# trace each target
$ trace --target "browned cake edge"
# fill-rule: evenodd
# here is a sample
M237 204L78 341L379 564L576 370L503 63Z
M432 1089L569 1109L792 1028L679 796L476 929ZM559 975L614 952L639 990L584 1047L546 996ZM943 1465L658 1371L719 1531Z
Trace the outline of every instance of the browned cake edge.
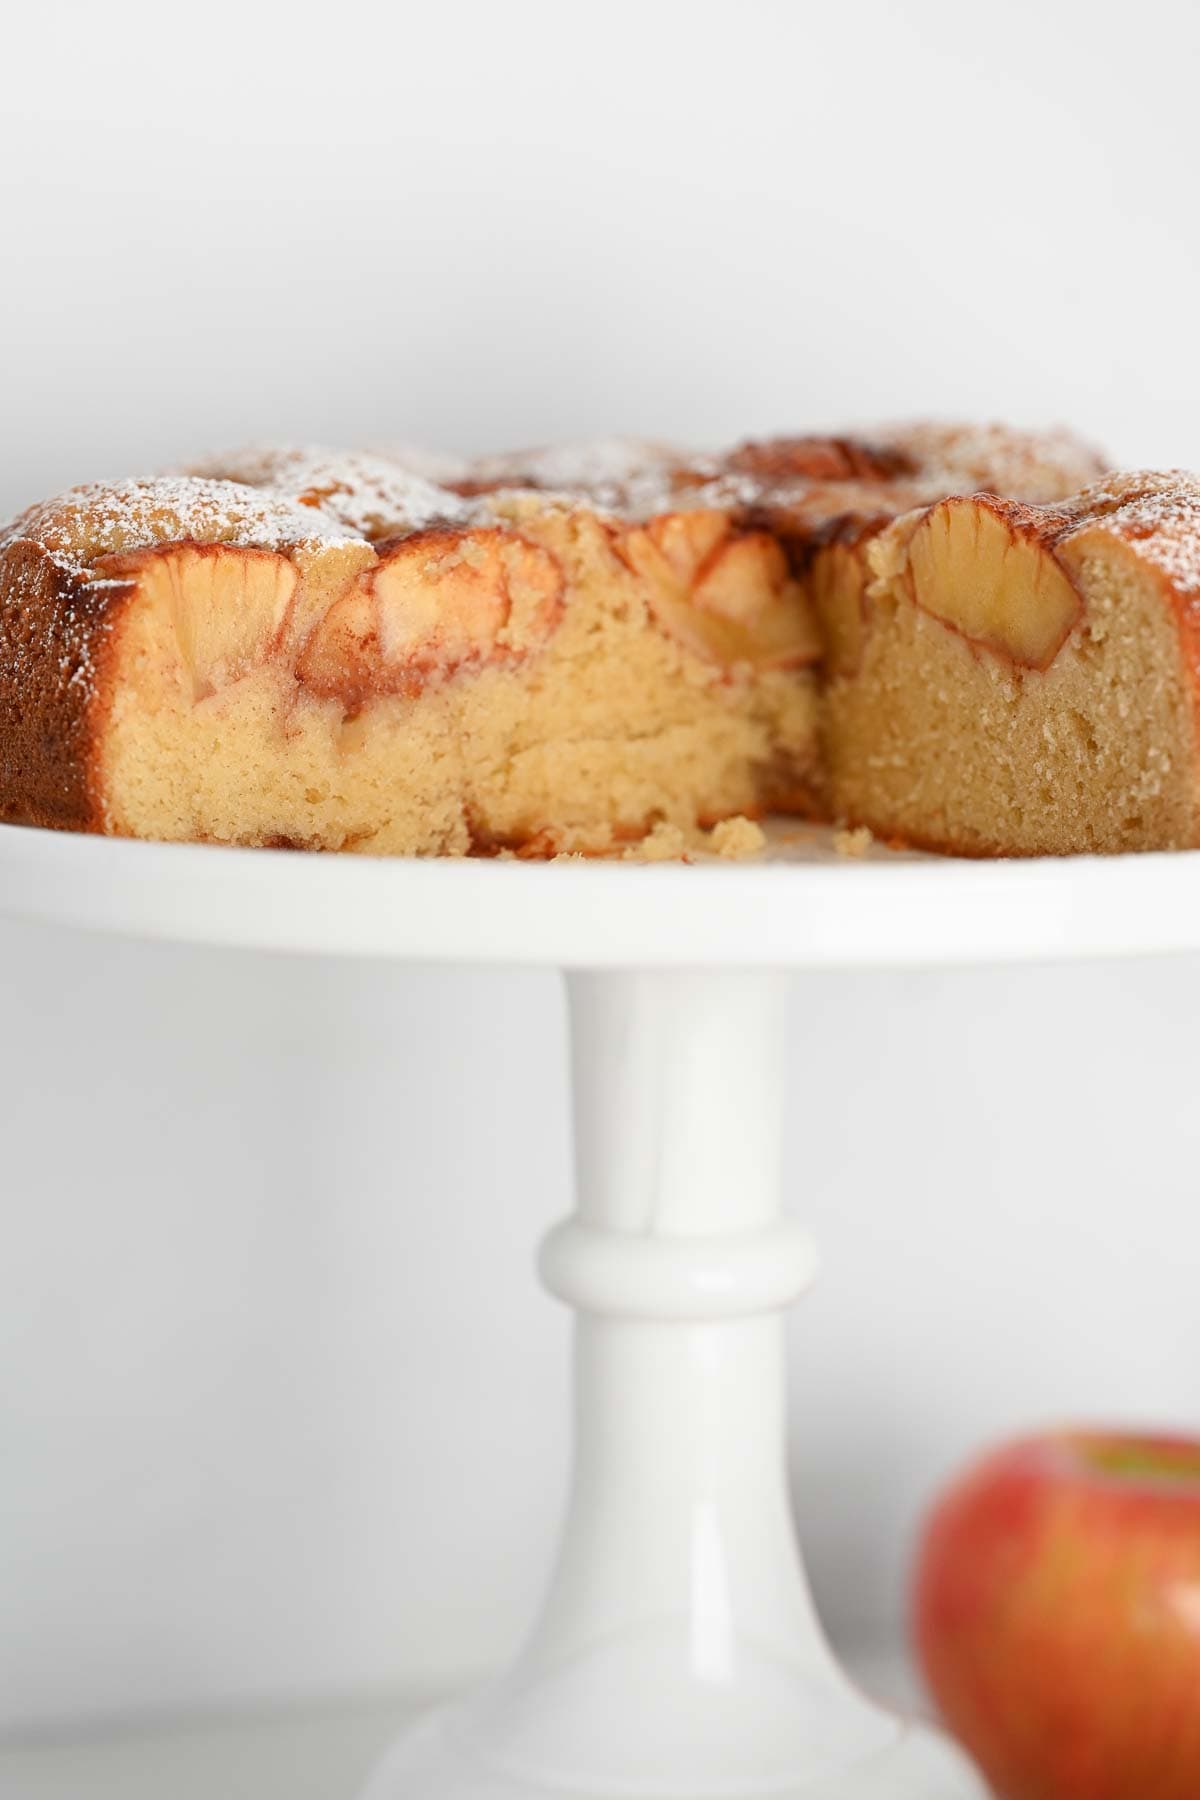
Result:
M80 831L104 831L105 825L96 774L97 748L112 695L112 681L106 680L119 620L137 586L128 580L90 578L62 566L39 545L19 539L0 552L0 818L13 822Z

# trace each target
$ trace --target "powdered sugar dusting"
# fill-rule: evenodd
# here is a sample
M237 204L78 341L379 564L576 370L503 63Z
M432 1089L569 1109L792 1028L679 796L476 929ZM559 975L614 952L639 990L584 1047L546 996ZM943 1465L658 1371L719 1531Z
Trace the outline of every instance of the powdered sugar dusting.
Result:
M0 549L25 539L40 544L60 567L76 573L89 569L102 557L173 542L220 543L279 551L301 545L336 545L354 541L339 523L322 512L294 506L248 486L190 476L170 476L83 485L25 511L0 536Z
M570 499L585 499L603 510L642 513L671 505L676 473L690 465L685 453L664 444L632 438L612 437L565 443L535 450L482 457L469 464L462 486L500 490L532 489Z
M1110 466L1101 453L1062 426L1040 431L1024 431L1000 424L972 424L916 421L867 429L862 434L866 441L883 446L914 463L914 478L923 485L937 487L942 495L958 492L988 491L1038 504L1062 499L1095 481Z
M476 460L461 485L469 492L527 488L638 520L674 510L708 508L763 516L792 532L819 531L838 520L871 520L892 515L946 496L985 489L1033 502L1066 497L1097 477L1107 465L1095 451L1065 430L1022 432L1001 425L914 423L879 427L844 436L805 435L744 444L727 453L698 454L643 440L609 439Z
M1097 524L1128 542L1143 556L1157 566L1180 595L1192 599L1200 598L1200 478L1182 469L1162 471L1132 471L1115 475L1083 491L1063 511L1069 527L1064 536L1075 535Z
M66 568L84 569L106 554L175 541L220 542L279 550L302 544L324 545L385 538L444 524L466 527L487 516L486 495L502 490L532 491L551 501L590 506L630 519L708 507L759 518L792 534L817 533L844 522L881 520L951 494L985 489L1035 503L1061 499L1096 478L1104 465L1098 455L1066 432L1027 433L1003 427L913 423L842 438L812 437L770 440L718 455L693 455L664 444L624 438L607 438L461 463L435 460L443 479L433 480L413 466L420 453L338 450L319 447L253 447L211 459L184 474L81 487L22 514L0 542L32 537Z
M264 447L237 450L198 465L192 472L247 484L291 506L321 509L357 535L371 540L422 529L436 522L466 523L473 511L461 496L388 455L320 447Z

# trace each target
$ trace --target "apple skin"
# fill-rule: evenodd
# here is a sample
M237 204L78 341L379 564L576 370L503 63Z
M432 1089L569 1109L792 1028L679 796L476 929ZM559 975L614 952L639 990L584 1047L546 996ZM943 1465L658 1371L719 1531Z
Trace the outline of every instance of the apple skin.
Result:
M990 1455L949 1488L928 1517L917 1556L913 1593L913 1624L918 1657L941 1713L1003 1800L1200 1800L1200 1440L1069 1431L1019 1441Z

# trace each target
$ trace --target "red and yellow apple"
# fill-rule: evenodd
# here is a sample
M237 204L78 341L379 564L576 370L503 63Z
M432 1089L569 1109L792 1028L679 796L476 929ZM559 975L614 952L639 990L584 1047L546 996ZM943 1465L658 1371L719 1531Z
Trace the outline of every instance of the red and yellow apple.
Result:
M926 1521L914 1578L914 1633L923 1671L947 1724L974 1756L1002 1800L1200 1800L1200 1440L1065 1431L1019 1442L990 1455L949 1488Z

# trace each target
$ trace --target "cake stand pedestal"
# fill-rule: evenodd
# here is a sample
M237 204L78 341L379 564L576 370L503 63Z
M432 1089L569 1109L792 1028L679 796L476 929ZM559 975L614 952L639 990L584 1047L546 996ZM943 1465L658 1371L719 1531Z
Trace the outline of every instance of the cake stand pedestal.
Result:
M539 1620L513 1667L484 1691L411 1730L371 1780L364 1800L978 1800L985 1790L960 1753L935 1732L876 1708L838 1670L813 1611L791 1527L785 1479L782 1313L813 1277L816 1254L801 1228L781 1218L778 1166L786 970L1149 952L1200 946L1200 855L979 865L878 853L860 862L833 857L826 834L800 828L780 835L764 862L726 867L421 863L120 843L0 828L0 905L17 914L162 938L286 949L464 961L550 963L567 968L574 1081L577 1208L542 1244L543 1282L575 1311L575 1481L556 1566Z
M540 1618L515 1666L489 1689L404 1739L367 1789L368 1800L529 1800L545 1795L745 1800L750 1796L954 1800L983 1793L956 1753L930 1733L892 1718L860 1695L836 1666L817 1623L796 1549L785 1483L782 1313L815 1273L815 1251L802 1229L780 1217L779 1148L785 978L769 972L569 974L578 1208L544 1240L539 1267L547 1288L575 1309L575 1478L557 1563Z

